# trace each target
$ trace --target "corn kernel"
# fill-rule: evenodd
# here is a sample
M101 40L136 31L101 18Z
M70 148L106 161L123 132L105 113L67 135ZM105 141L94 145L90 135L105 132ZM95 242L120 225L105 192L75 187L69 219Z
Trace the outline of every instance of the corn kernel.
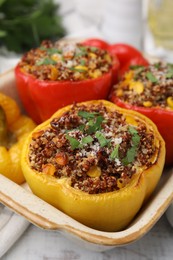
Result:
M106 54L105 53L104 58L108 63L111 63L111 59L110 55Z
M90 70L89 75L91 78L97 78L101 76L102 76L102 72L98 69L97 69L95 70L93 71L95 72L91 72Z
M79 65L75 67L75 69L80 70L87 71L89 69L85 66Z
M169 108L173 109L173 97L168 97L167 99L167 103L169 107Z
M98 56L94 53L89 53L89 56L92 58L96 58Z
M117 89L116 94L116 96L120 97L123 96L123 90L121 89Z
M129 89L133 89L137 94L141 94L144 90L144 87L142 83L138 81L134 81L130 83L129 88Z
M134 71L130 71L126 73L125 76L125 80L126 80L130 81L133 77L134 75Z
M58 76L59 73L58 72L57 68L56 68L52 66L50 76L51 81L52 80L56 80Z
M101 171L100 167L94 166L93 165L87 173L88 176L92 178L97 177L99 177L101 175Z
M53 176L56 170L54 165L50 163L48 163L42 166L42 171L44 174Z
M57 61L61 60L61 55L55 53L55 55L54 53L51 57L52 60Z
M144 101L143 104L144 107L151 107L152 106L152 102L150 101Z

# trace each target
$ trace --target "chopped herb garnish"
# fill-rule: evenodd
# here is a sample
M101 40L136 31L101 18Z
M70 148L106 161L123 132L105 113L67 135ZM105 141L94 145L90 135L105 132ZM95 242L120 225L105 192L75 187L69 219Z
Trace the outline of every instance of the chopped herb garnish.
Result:
M83 143L81 144L87 144L92 142L93 140L94 139L90 136L85 136L87 137L82 138L81 142Z
M42 46L38 49L46 51L48 49L44 46Z
M69 140L72 150L73 150L79 147L80 143L78 140L72 137L67 134L66 135L66 139Z
M119 144L117 144L111 154L110 157L112 160L116 158L119 158Z
M79 69L72 67L68 69L74 71L79 72L87 72L87 70L83 69Z
M99 116L97 117L95 122L93 122L93 124L89 126L88 130L87 128L87 133L90 134L94 133L99 130L101 130L101 125L104 119L102 116Z
M80 131L83 131L85 129L85 125L79 125L79 127L78 127Z
M110 142L110 140L107 140L104 135L100 132L96 132L96 134L95 134L97 139L98 139L99 142L101 147L103 147L109 144Z
M82 66L86 65L86 60L81 60L80 63Z
M159 62L157 63L155 63L154 66L156 69L160 69L161 65L161 63Z
M78 113L78 117L79 116L86 119L90 119L95 118L96 114L97 115L99 114L95 112L93 113L92 113L85 111L79 111Z
M53 65L57 64L57 62L49 58L44 58L46 59L39 60L36 64L37 66L44 65L48 65L52 64Z
M129 131L132 136L132 144L131 148L128 149L126 156L122 161L124 165L126 165L133 162L136 156L136 155L140 141L140 136L138 134L137 130L133 127L130 126L129 129Z
M51 55L58 53L58 54L62 54L62 51L56 48L48 48L47 51L48 54Z
M92 47L90 48L92 52L95 52L99 49L96 47Z
M86 52L87 48L84 46L80 46L79 48L82 52Z
M147 72L146 75L147 79L153 83L157 83L158 81L156 77L150 72Z
M168 73L167 71L166 78L168 79L173 78L173 66L169 66L168 69Z
M129 68L133 70L136 70L140 68L140 69L144 69L144 66L140 65L131 65Z

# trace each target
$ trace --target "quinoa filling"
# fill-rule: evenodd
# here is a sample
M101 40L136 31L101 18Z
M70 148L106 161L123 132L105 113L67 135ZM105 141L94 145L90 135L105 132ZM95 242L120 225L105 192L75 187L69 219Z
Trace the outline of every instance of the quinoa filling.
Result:
M151 65L147 67L139 66L133 66L132 68L117 85L114 86L114 91L115 95L125 102L129 103L136 106L147 107L159 107L169 109L173 109L173 64L167 64L159 62Z
M55 118L50 122L50 126L45 129L33 133L30 145L29 159L31 168L41 173L51 175L57 178L69 177L71 186L75 188L91 194L95 194L114 191L119 189L127 185L134 174L141 168L149 168L153 163L153 157L157 149L155 143L153 132L148 130L143 122L137 121L135 125L129 124L123 114L117 111L110 111L101 103L93 105L88 105L74 104L70 110L66 112L59 118Z
M23 56L21 61L19 65L23 72L29 73L36 78L41 80L58 81L79 81L89 79L97 78L110 71L112 67L112 58L106 50L102 50L98 48L94 47L84 46L79 43L63 43L57 42L53 43L50 41L44 41L39 48L33 49L28 52Z

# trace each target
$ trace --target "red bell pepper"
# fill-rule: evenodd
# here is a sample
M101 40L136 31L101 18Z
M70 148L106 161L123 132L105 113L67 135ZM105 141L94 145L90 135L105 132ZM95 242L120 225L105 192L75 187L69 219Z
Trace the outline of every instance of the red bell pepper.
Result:
M133 110L143 114L152 120L157 126L160 133L165 141L166 147L166 165L173 165L173 111L161 108L156 108L152 107L148 108L135 106L128 103L123 102L120 98L115 96L113 92L112 93L110 99L110 100L118 106L127 109Z
M100 39L95 38L89 39L88 39L82 43L85 45L99 47L99 48L107 50L112 56L117 56L118 59L120 63L120 74L119 72L120 77L128 70L131 65L140 65L147 66L150 64L149 63L145 58L141 52L132 46L131 46L127 44L119 43L113 44L109 44L106 42Z
M89 79L81 81L71 82L73 81L46 81L37 79L30 75L24 72L20 69L19 65L16 66L15 71L16 82L19 95L23 103L24 107L29 115L36 123L40 123L46 120L55 112L60 108L74 102L80 102L89 100L102 99L106 99L110 91L112 84L116 82L118 78L119 62L115 55L113 58L113 66L111 70L100 77L93 79Z

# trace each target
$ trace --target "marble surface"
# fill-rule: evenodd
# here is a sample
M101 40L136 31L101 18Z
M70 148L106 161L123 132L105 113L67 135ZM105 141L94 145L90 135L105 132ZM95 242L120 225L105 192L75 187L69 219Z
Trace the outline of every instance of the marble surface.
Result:
M87 259L94 260L139 260L169 260L173 259L173 230L167 220L165 215L163 215L156 225L142 238L136 242L123 247L119 247L103 252L93 252L80 247L73 242L67 239L58 232L54 231L49 231L43 230L33 225L30 225L23 235L15 244L1 259L4 260L11 260L15 259L22 260L89 260Z

